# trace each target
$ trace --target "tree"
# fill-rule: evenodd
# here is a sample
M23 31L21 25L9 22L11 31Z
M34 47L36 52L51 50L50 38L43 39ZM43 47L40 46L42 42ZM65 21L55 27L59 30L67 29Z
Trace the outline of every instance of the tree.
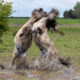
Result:
M63 15L65 19L66 18L69 18L69 12L67 11L65 11Z
M4 0L1 0L0 3L0 38L2 36L3 32L7 31L9 27L8 28L8 24L7 21L8 23L8 18L7 17L11 15L12 11L12 3L10 2L4 2Z
M77 18L80 18L80 2L77 2L77 3L74 8L74 12Z
M65 11L63 16L65 17L63 18L76 18L76 17L73 10L71 8L69 11Z

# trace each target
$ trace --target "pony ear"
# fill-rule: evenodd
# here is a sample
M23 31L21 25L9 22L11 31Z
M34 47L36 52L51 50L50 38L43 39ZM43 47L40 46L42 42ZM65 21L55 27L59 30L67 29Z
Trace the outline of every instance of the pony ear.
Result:
M53 9L49 12L51 13L54 12L57 16L59 13L59 11L57 9L51 8Z
M35 12L39 11L36 9L35 8L32 12L32 15L35 15Z
M39 8L39 11L42 12L43 10L43 8Z

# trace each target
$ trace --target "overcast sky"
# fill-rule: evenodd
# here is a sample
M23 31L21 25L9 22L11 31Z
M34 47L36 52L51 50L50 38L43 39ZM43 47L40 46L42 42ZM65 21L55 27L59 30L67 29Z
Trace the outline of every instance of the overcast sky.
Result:
M4 0L7 1L12 1L13 3L12 7L13 5L13 10L17 11L11 15L13 16L17 16L20 17L21 16L26 17L27 16L31 16L31 13L33 9L38 8L42 8L46 11L48 12L53 8L54 8L58 9L60 13L60 17L64 16L63 15L63 12L66 10L72 9L75 5L77 1L78 2L79 1L80 3L80 0Z

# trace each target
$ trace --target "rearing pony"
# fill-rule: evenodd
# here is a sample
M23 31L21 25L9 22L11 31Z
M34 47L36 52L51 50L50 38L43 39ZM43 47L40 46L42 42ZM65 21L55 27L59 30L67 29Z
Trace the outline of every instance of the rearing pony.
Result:
M50 30L51 28L55 31L57 31L55 27L56 27L56 19L57 11L54 9L53 8L51 12L47 14L47 16L42 18L38 21L35 23L34 24L32 28L33 34L33 38L35 43L38 47L40 50L40 56L44 58L45 57L49 59L54 57L55 55L59 57L58 58L61 64L67 66L71 65L70 64L67 59L65 60L61 58L60 59L59 53L56 49L54 45L53 41L51 41L50 37L49 37L47 29Z
M50 56L48 55L53 55L57 52L56 51L54 44L51 40L49 36L48 37L48 33L47 29L48 27L48 31L51 27L54 31L56 31L55 27L56 23L55 25L56 19L56 14L55 10L52 10L48 15L47 13L47 17L44 17L40 19L40 20L35 23L34 24L32 28L33 34L33 38L35 43L39 48L41 53L39 53L43 56L44 55ZM46 29L46 27L47 27L47 28Z
M46 14L41 7L40 9L36 9L32 11L32 15L28 22L25 23L20 29L17 33L14 39L14 42L15 46L13 54L12 67L18 68L22 65L25 64L26 60L26 54L28 50L28 49L31 45L32 41L32 33L31 29L34 23L43 17L47 15Z

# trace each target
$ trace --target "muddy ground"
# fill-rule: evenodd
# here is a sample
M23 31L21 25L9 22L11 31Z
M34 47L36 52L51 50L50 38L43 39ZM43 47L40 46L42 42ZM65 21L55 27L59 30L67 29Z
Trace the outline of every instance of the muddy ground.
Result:
M71 64L70 68L68 68L64 66L63 65L62 69L57 70L49 71L48 70L44 71L33 69L18 69L20 70L11 69L11 59L9 59L7 58L6 60L2 62L2 64L7 68L5 69L0 69L0 80L80 80L80 63L78 59L77 60L73 59L71 60ZM1 63L1 59L0 62ZM32 59L31 61L33 61Z

